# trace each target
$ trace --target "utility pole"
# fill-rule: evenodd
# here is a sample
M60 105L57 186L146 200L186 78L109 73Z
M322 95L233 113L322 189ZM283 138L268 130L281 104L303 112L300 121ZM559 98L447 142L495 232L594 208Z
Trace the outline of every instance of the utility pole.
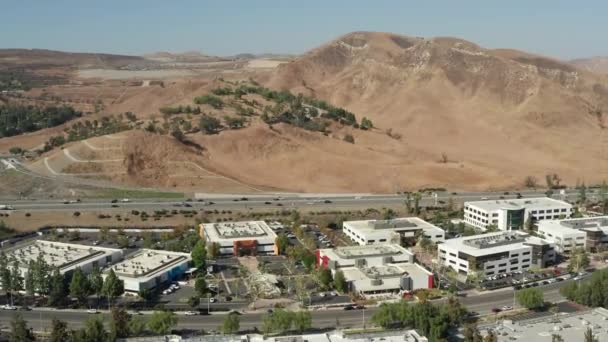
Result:
M363 327L364 331L366 330L365 317L365 307L363 307L363 312L362 310L363 314Z

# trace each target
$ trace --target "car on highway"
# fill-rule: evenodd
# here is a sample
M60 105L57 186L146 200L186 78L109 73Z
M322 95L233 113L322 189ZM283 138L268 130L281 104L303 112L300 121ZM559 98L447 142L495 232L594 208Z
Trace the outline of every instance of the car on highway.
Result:
M184 315L189 316L194 316L200 314L196 311L186 311L185 310Z
M492 313L495 313L496 314L501 312L501 309L499 308L495 308L497 307L491 309Z
M513 307L511 306L504 306L500 309L503 311L508 311L513 309Z
M354 310L355 308L355 306L351 304L344 306L343 310L347 311Z
M1 306L2 310L11 310L9 311L17 310L17 307L13 305L7 304Z
M88 309L86 312L89 314L97 314L100 312L96 309Z
M124 199L121 199L121 202L125 203L130 202L130 199L126 198L122 198Z
M333 202L331 200L327 199L322 202L326 204L330 204Z
M111 203L116 203L119 201L117 199L113 199L112 201L111 199Z

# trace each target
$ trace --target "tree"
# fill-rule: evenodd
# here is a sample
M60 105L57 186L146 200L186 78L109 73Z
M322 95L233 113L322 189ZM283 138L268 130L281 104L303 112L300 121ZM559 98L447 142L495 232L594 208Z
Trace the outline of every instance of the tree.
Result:
M213 259L217 258L220 254L220 244L216 242L213 242L209 247L208 253L208 257L211 259Z
M50 267L44 258L42 253L38 255L38 256L35 262L33 271L33 275L36 291L42 294L48 294L50 289L50 275L51 271Z
M366 117L363 117L361 122L360 127L361 129L366 130L374 128L374 126L371 120Z
M70 334L67 328L67 323L58 319L53 318L52 323L52 328L50 338L50 342L62 342L69 341L70 337Z
M496 334L494 330L488 330L487 334L484 338L483 341L486 342L498 342L498 339Z
M208 291L207 284L205 279L204 276L200 275L195 279L195 290L197 294L201 297L203 297Z
M567 298L569 300L574 300L576 297L578 289L578 284L575 282L568 282L561 286L559 290L560 294Z
M2 284L2 288L6 290L6 291L10 291L11 285L11 273L8 265L9 265L8 259L4 251L0 251L0 283Z
M88 275L88 283L90 292L96 295L98 299L102 293L103 289L103 278L101 275L99 268L93 268L92 272Z
M116 239L117 245L118 243L119 248L124 249L128 248L130 243L128 238L127 237L122 235L118 235Z
M148 328L153 332L159 335L166 335L170 333L173 328L177 325L178 319L174 312L168 311L155 311L152 315L148 322Z
M199 128L201 132L203 132L207 134L214 134L218 132L222 127L222 126L219 120L213 117L207 115L203 115L200 120L199 124Z
M90 292L89 286L88 279L81 269L82 268L77 268L73 273L69 288L71 296L77 298L80 303L85 301Z
M146 321L142 318L144 317L136 316L130 320L129 325L129 335L132 336L139 336L143 334L146 328Z
M525 222L525 230L528 232L532 232L534 229L534 223L533 216L531 215L529 215Z
M21 276L21 274L18 260L15 259L13 262L10 281L10 287L11 291L18 293L18 292L23 290L24 285L23 283L23 279Z
M342 293L346 293L347 291L347 283L344 274L342 270L337 270L334 276L333 283L334 287L338 292Z
M524 186L528 188L536 188L538 183L538 182L536 178L532 176L527 176L524 181Z
M114 307L111 311L110 332L111 340L115 340L118 338L125 338L129 336L130 329L129 325L131 317L124 308Z
M124 282L116 276L115 272L111 269L103 284L102 293L107 297L109 302L108 304L111 305L112 300L117 297L124 293Z
M11 147L9 150L10 153L14 155L19 155L24 153L24 150L22 148L18 147Z
M98 237L100 241L105 241L108 239L110 231L108 227L101 227L98 231Z
M27 322L23 318L21 314L15 314L11 322L11 330L10 335L9 342L19 342L36 341L30 330L27 326Z
M60 272L58 268L55 268L51 277L50 284L50 289L48 301L51 306L56 306L61 305L64 301L68 293L65 282L65 278Z
M578 272L588 267L590 263L590 260L586 251L582 248L577 248L571 252L570 262L568 266L569 270L574 272Z
M608 183L605 182L607 181L603 181L599 191L599 196L601 209L603 214L608 214Z
M318 270L318 279L321 285L325 288L329 288L329 287L332 282L333 278L331 272L328 267L323 267Z
M199 306L200 302L200 297L198 296L192 296L188 298L188 305L193 309Z
M87 342L106 342L107 336L107 332L104 327L102 319L97 317L92 317L87 320L85 324L85 328L84 329Z
M543 293L540 289L536 288L526 288L528 289L523 289L517 292L516 295L517 300L520 305L528 309L538 309L544 307L544 298Z
M584 334L584 342L599 342L599 339L595 336L591 327L587 327L587 328Z
M464 338L464 342L483 342L483 339L480 333L475 324L466 324L464 328L464 333L463 331Z
M420 193L418 192L417 192L413 194L414 206L414 213L415 215L419 215L420 213L420 206L419 204L422 197Z
M232 312L225 316L225 318L222 327L222 333L227 335L231 334L235 334L239 332L240 326L240 318L238 314L233 312Z
M275 240L275 244L276 244L278 250L278 254L281 255L285 254L286 250L289 245L289 240L285 234L279 234Z
M353 135L349 133L348 133L344 135L343 140L344 141L353 144L355 143L355 140Z
M304 311L299 311L294 314L292 319L294 327L297 331L301 333L305 330L310 328L312 325L312 317L310 312L306 310L302 310Z
M196 267L200 270L204 271L206 264L207 252L206 248L205 243L202 239L199 239L196 244L192 250L191 255L195 267Z
M227 126L232 129L236 129L241 128L243 127L246 121L244 118L238 117L224 116L224 121L226 125Z
M584 183L579 187L578 200L578 202L582 205L583 205L587 202L587 198L586 191L587 189Z
M557 334L552 334L552 342L564 342L563 337L562 339L561 335Z

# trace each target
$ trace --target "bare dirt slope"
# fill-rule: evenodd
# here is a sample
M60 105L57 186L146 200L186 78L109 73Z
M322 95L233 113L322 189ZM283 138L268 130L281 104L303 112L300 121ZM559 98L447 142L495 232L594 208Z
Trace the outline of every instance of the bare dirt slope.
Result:
M606 78L588 73L561 62L512 50L487 50L469 42L452 38L421 39L382 33L359 32L344 36L306 54L293 62L281 65L268 82L270 86L315 95L347 108L361 116L370 117L381 132L390 129L403 135L396 150L420 152L422 156L416 160L417 170L405 170L411 183L423 184L430 173L441 184L439 176L448 177L456 170L436 170L442 166L434 163L443 152L451 160L469 167L468 176L457 179L461 186L478 188L488 185L483 178L498 186L505 183L518 184L528 174L540 177L547 172L557 172L573 184L576 180L597 181L608 177L608 133L604 128L608 122L604 111L608 110L608 85ZM332 166L326 165L329 169L339 169L337 163ZM421 163L428 163L427 167L420 168Z

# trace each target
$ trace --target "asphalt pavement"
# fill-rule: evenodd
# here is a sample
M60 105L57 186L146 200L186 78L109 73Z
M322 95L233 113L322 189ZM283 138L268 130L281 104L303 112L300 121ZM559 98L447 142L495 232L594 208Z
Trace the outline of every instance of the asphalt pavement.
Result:
M224 195L210 194L201 199L205 202L168 199L133 199L128 202L111 203L111 199L84 199L80 202L65 204L63 200L35 200L29 199L5 201L0 204L12 206L15 210L24 211L39 211L52 210L79 211L139 209L148 209L221 210L254 210L265 209L272 210L304 208L315 209L358 208L399 205L403 205L405 196L397 194L374 195L368 194L300 194L284 196L273 194L256 195L246 194ZM467 192L457 193L439 192L436 198L432 195L423 195L420 204L424 206L440 205L450 199L461 202L465 201L504 199L517 198L517 192ZM541 197L545 196L543 191L520 191L521 196L526 198ZM577 191L569 189L565 196L557 194L553 198L574 200L577 195ZM209 202L214 202L210 206Z
M341 327L362 327L364 322L368 322L370 317L377 310L374 306L363 310L353 310L347 311L340 309L312 310L313 328L326 328L335 327L338 322ZM474 294L459 298L469 311L475 311L482 315L490 314L493 308L499 308L507 306L519 307L515 299L515 292L511 287L486 293ZM80 311L62 310L34 311L19 311L35 330L49 329L52 319L56 318L66 321L72 329L82 327L84 323L91 315ZM194 329L217 330L225 318L225 314L211 314L213 315L190 316L179 315L178 328L185 329ZM560 302L565 300L559 293L559 288L563 285L574 280L567 280L562 282L536 287L543 291L546 302ZM263 316L267 314L266 312L243 313L240 318L241 324L241 329L261 328ZM15 311L8 311L0 310L0 328L7 328ZM105 317L107 313L100 313L96 314ZM442 302L447 299L441 299L434 302ZM150 316L145 314L144 320ZM109 321L106 316L105 322Z

